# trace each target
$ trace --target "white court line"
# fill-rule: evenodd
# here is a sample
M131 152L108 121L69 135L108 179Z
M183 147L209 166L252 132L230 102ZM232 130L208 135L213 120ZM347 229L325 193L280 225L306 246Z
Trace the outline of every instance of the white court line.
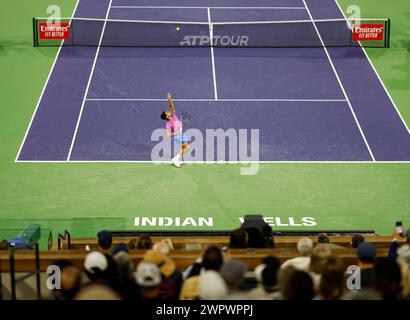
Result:
M78 119L76 125L74 133L72 139L69 151L67 158L67 161L69 161L71 157L72 152L75 142L78 131L79 126L84 108L85 103L86 99L92 79L95 67L101 46L101 45L105 31L106 25L107 20L109 15L110 9L112 2L112 0L110 0L108 8L106 14L105 20L99 41L98 48L97 48L92 67L90 74L85 92L82 103Z
M63 40L60 45L47 78L39 98L37 104L33 113L30 121L21 144L20 145L18 152L15 159L15 162L17 162L28 135L28 134L30 130L36 114L41 102L47 86L52 74L58 59L65 40ZM76 4L72 13L71 19L73 18L76 12L80 0L77 0Z
M308 7L305 0L302 0L306 8L314 27L320 40L327 57L335 75L341 88L346 99L353 116L360 132L373 161L377 161L376 160L368 143L360 124L355 113L351 103L343 85L335 67L328 51L322 38L314 20Z
M173 101L190 102L240 102L244 101L245 102L347 102L347 99L217 99L219 100L211 99L174 99L173 97ZM112 98L114 99L106 98L89 98L85 101L167 101L167 99L155 99L133 98L126 98L120 99Z
M311 161L224 161L222 164L247 164L253 163L264 164L370 164L374 165L379 164L409 164L410 161L346 161L329 161L316 161ZM148 160L144 161L132 160L72 160L68 161L64 160L19 160L18 163L61 163L65 164L84 163L118 163L131 164L135 163L158 164L171 164L171 161L152 161ZM184 161L184 163L189 164L221 164L219 161Z
M215 100L218 100L217 88L216 79L215 60L214 56L213 37L213 28L211 18L210 8L207 9L208 17L209 29L210 33L211 51L211 56L212 68L213 78L214 94Z
M398 108L390 94L380 76L378 72L374 66L366 51L363 47L361 43L362 42L359 42L360 46L368 61L375 73L386 93L394 107L401 120L409 135L410 135L410 131L409 127L402 116ZM336 3L340 11L343 15L346 21L350 21L346 16L337 0L335 0ZM353 20L355 19L350 19Z
M235 9L243 10L241 9L250 10L266 10L270 9L275 10L306 10L306 8L304 7L297 7L277 6L254 7L243 7L227 6L221 7L217 6L209 7L205 7L197 6L199 7L189 6L131 6L133 5L128 6L124 5L124 6L119 5L115 6L115 5L110 8L115 9L209 9L207 8L214 9Z

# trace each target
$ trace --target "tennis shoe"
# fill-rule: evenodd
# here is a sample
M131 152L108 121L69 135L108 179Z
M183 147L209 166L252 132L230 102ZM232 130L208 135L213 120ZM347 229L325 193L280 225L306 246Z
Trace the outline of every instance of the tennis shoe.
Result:
M176 157L172 158L171 162L174 163L172 164L179 168L180 166L181 168L181 162L180 164L179 158L177 155Z

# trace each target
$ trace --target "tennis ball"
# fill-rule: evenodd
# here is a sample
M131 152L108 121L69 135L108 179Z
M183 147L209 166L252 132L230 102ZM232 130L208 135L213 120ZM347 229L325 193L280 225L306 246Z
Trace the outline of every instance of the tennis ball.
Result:
M180 27L176 27L176 30L179 31L180 31Z

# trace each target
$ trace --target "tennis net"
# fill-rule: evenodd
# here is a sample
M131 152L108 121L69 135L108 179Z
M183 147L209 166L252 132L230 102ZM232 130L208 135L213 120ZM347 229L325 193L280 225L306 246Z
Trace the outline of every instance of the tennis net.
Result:
M46 18L33 18L33 34L35 46L59 46L63 40L63 46L138 47L290 47L354 47L358 46L369 47L389 47L390 29L390 19L371 19L349 20L342 19L244 22L223 22L219 23L193 22L151 21L70 18L61 18L58 23L51 22Z

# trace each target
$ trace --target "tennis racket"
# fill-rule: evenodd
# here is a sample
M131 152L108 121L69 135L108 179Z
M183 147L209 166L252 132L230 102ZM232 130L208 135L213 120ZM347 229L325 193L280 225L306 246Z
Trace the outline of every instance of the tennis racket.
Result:
M191 115L187 112L182 112L179 117L182 124L183 128L190 125L192 120L191 117Z

